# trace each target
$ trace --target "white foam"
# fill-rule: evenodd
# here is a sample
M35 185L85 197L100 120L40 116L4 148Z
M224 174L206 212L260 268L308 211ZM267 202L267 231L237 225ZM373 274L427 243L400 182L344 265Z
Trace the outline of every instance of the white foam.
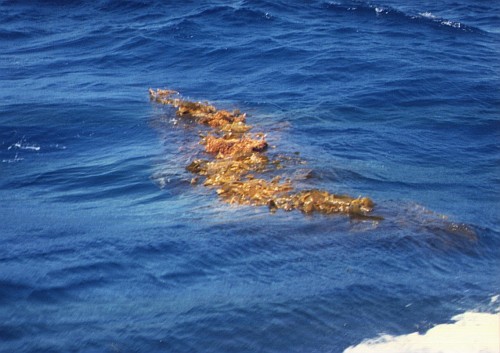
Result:
M25 150L38 151L40 150L40 146L33 144L24 144L20 142L18 142L8 147L8 150L11 150L12 148Z
M427 12L419 13L419 15L425 18L433 19L437 17L430 12L426 11Z
M347 348L344 353L500 353L500 314L469 312L453 317L454 323L437 325L422 335L416 332L406 335L396 336L384 335L377 338L364 341L358 345Z
M19 158L17 152L15 156L13 159L4 159L3 158L2 163L13 163L18 162L23 160L25 158Z
M455 22L448 20L444 20L440 22L442 23L440 24L447 26L455 28L461 28L461 26L462 26L460 22Z

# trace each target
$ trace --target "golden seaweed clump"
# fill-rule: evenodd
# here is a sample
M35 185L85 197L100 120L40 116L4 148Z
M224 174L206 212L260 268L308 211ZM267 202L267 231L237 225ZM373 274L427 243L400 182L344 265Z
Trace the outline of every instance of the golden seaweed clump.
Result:
M280 209L287 211L298 210L307 213L317 212L327 214L337 213L381 219L380 217L366 216L374 207L373 201L365 197L354 198L349 196L332 194L326 191L314 189L295 192L291 181L287 179L283 182L281 176L276 176L270 180L255 177L256 173L274 172L279 169L276 164L270 163L265 153L268 146L265 134L253 134L249 133L252 127L246 124L246 115L238 111L219 110L214 106L207 103L189 101L179 98L178 92L172 90L150 89L149 93L152 100L158 103L170 105L177 109L176 114L182 117L190 117L200 124L207 126L214 130L200 141L205 147L205 152L214 158L210 160L196 159L185 168L190 172L205 178L204 185L210 187L214 187L222 200L231 204L262 206L266 205L273 211Z
M165 89L157 89L155 92L154 90L150 88L149 91L150 96L151 100L155 101L159 103L171 105L176 106L181 100L178 98L171 98L171 96L178 95L178 92L176 91Z
M293 188L290 181L288 181L281 183L278 177L270 181L262 179L255 179L251 176L243 181L232 182L223 184L216 192L222 197L222 199L231 204L239 204L260 206L267 205L272 208L278 198L286 196Z
M241 121L235 121L230 123L223 125L220 127L221 131L226 132L236 133L243 134L249 131L252 127L248 125Z
M204 185L209 186L217 186L236 181L241 181L245 177L249 177L253 173L259 173L265 171L268 166L269 162L267 157L257 153L246 156L241 156L229 159L216 159L211 161L198 159L192 162L187 168L188 171L206 178Z
M253 152L263 152L268 146L264 136L258 137L253 137L245 135L241 137L235 137L228 135L218 138L212 135L210 135L205 138L205 151L212 154L216 155L217 158L225 158L233 156L247 155Z
M315 211L328 214L334 213L361 214L371 212L374 205L372 200L368 198L355 198L345 195L335 195L322 190L306 190L293 195L293 204L295 208L307 213Z
M246 114L241 114L237 111L230 112L225 110L215 111L213 114L208 114L201 119L201 123L205 124L211 127L222 127L230 125L234 123L241 125L244 125L246 118Z
M185 115L189 115L196 118L204 118L212 115L216 113L216 108L213 106L206 104L207 103L196 102L180 101L177 105L178 110L177 111L177 115L181 116Z
M231 112L226 110L217 110L214 106L207 103L190 101L172 97L179 94L177 91L159 89L155 91L149 88L149 93L152 100L162 104L170 105L177 108L176 114L179 116L188 116L197 119L198 123L215 128L219 128L223 131L229 132L242 133L249 131L251 127L245 124L246 119L246 115L237 110Z

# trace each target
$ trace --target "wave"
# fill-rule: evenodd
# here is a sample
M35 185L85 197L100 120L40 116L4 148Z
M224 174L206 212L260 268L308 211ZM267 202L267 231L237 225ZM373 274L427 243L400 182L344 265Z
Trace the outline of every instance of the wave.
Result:
M435 326L422 335L417 332L399 336L383 335L374 339L367 340L355 346L350 346L343 353L375 353L380 352L389 353L393 352L402 353L420 353L429 352L452 353L497 353L500 346L500 338L498 334L500 331L500 315L498 312L494 313L478 312L466 312L452 318L452 323L441 324ZM497 301L498 295L492 298L492 301Z
M482 29L462 23L462 22L441 18L428 11L419 12L414 14L405 12L389 6L368 4L363 2L356 2L342 3L334 1L324 3L324 7L331 11L344 13L348 12L361 15L378 16L397 21L409 22L419 24L428 25L436 28L458 30L465 32L479 33L484 32Z

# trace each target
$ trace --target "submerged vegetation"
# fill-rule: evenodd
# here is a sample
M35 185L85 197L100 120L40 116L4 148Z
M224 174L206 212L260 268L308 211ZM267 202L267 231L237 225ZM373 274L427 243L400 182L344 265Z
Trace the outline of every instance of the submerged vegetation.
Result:
M178 117L206 126L206 131L200 138L199 143L204 146L205 157L192 160L185 168L196 176L191 179L192 184L200 183L215 190L221 200L230 204L258 206L267 206L272 213L280 210L289 211L298 210L306 214L318 213L327 214L342 214L359 220L382 221L383 217L371 214L376 204L369 198L335 194L319 189L297 189L297 178L291 179L281 173L286 157L275 160L271 159L267 153L268 145L265 134L251 132L252 126L247 124L246 115L238 110L230 111L218 109L209 103L189 101L181 98L178 92L170 90L150 89L149 93L152 101L174 107ZM397 214L402 207L398 204L390 221L399 226L414 227L420 231L430 231L435 234L446 234L473 241L477 241L477 233L466 224L451 222L447 216L439 214L422 207L408 207L403 213ZM313 174L310 170L303 178L308 178Z
M187 170L203 178L205 186L215 188L217 193L222 200L231 204L266 206L273 212L280 209L287 211L299 210L305 213L344 214L354 217L369 218L375 220L380 220L383 218L369 215L374 207L374 202L366 197L355 198L350 196L332 194L327 191L315 189L307 190L296 190L291 180L278 175L269 180L265 178L264 172L273 171L279 169L279 164L271 162L265 152L268 147L265 134L251 133L252 126L246 124L246 115L237 110L233 111L221 110L207 103L185 100L181 98L178 92L172 90L150 89L149 93L152 100L158 103L169 105L174 107L178 116L192 119L198 123L210 127L210 133L199 141L205 146L205 151L211 159L196 159L187 166ZM198 183L197 176L191 183Z

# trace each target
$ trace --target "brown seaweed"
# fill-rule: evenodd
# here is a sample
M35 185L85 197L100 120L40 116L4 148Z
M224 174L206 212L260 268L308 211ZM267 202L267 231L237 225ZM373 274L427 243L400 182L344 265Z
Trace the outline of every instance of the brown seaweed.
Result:
M205 140L206 145L204 150L217 156L217 158L223 158L248 155L254 152L262 152L268 147L267 143L263 137L253 137L246 134L238 139L228 135L218 138L212 135L207 136Z
M149 89L150 97L155 102L172 106L176 109L176 114L181 117L189 117L198 123L213 128L212 132L205 136L200 143L205 145L205 152L213 158L208 160L196 159L185 168L192 173L205 178L204 185L215 188L217 193L222 200L231 204L262 206L268 206L272 212L281 209L286 211L299 210L307 214L315 212L326 214L346 214L360 219L381 220L381 217L367 215L374 209L374 202L365 196L356 198L345 195L336 195L324 190L317 189L296 191L288 178L283 181L281 176L275 176L270 180L264 179L264 175L282 168L279 162L270 162L265 153L268 146L265 135L249 133L252 127L246 124L246 115L238 111L219 110L214 106L208 103L188 101L180 98L177 91L159 89L155 90ZM199 177L195 177L191 183L196 183ZM262 174L258 179L255 174Z

